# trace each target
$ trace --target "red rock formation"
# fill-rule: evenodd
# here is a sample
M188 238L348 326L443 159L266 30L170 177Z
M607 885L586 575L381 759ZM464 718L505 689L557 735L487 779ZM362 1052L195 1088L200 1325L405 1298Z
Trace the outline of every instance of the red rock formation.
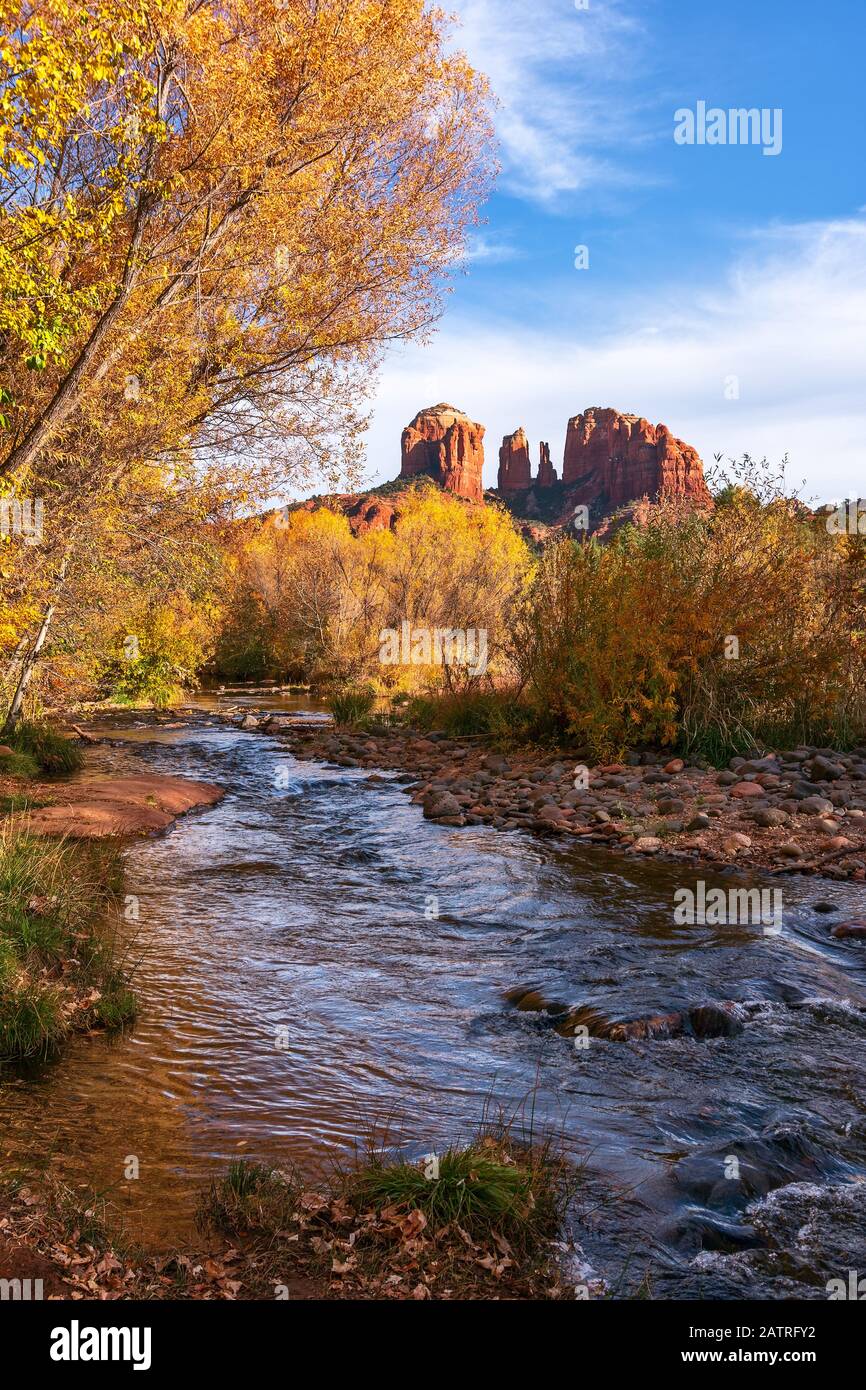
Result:
M483 500L482 472L484 459L483 440L485 431L483 426L470 420L464 413L447 404L440 404L419 412L410 425L404 429L401 442L401 478L409 478L424 474L431 476L445 489L465 498L479 502Z
M614 409L593 407L569 420L564 454L563 481L566 485L579 485L570 502L597 503L608 509L645 496L655 500L665 497L684 497L709 506L711 499L704 479L701 459L694 449L673 436L666 425L654 426L641 417L622 414Z
M497 485L500 492L514 492L528 489L531 484L531 468L528 443L522 427L510 435L504 436L502 445L499 451L499 468Z
M373 530L393 529L400 512L391 498L371 497L367 495L359 498L356 502L342 506L353 534L357 536Z
M551 466L549 443L541 442L539 446L539 468L537 480L538 486L544 488L554 485L557 480L557 471Z

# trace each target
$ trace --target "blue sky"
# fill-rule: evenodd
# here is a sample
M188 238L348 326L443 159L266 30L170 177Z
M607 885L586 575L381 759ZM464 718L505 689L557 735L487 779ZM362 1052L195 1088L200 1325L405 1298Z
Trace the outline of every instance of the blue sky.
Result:
M460 22L454 40L489 77L500 102L496 120L503 172L432 342L393 351L384 367L368 441L368 479L377 482L397 475L400 429L421 407L446 399L487 426L485 481L493 485L501 436L523 424L533 444L546 438L558 465L568 417L591 405L610 405L664 422L703 454L790 456L789 477L821 500L866 491L866 84L863 79L866 15L865 0L724 0L591 0L581 9L571 0L450 0ZM674 142L675 111L706 106L782 109L782 151L770 157L757 145L681 145ZM588 247L589 269L573 267L577 245Z

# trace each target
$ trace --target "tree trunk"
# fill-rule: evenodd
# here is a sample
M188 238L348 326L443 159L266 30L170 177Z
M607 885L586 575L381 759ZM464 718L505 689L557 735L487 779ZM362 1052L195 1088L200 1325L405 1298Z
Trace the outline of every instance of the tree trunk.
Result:
M18 666L24 657L30 642L30 635L26 631L19 641L14 652L7 660L5 674L8 675Z
M44 612L34 644L23 660L17 684L0 736L5 738L12 735L19 720L24 699L38 661L39 656L47 638L67 572L69 557L68 550L63 559L57 578L53 594Z

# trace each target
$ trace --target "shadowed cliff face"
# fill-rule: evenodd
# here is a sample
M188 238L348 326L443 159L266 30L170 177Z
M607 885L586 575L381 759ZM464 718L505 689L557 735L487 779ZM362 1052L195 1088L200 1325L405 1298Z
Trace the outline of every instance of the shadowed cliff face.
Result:
M401 441L401 478L412 478L422 474L432 477L445 489L469 500L480 502L483 497L482 473L484 460L483 440L485 429L462 412L447 404L440 404L419 412L409 426L404 429Z

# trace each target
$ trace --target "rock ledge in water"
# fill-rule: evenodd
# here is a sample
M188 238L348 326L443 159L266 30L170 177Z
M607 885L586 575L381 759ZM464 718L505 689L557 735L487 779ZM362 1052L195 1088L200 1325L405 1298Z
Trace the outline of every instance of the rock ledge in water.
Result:
M67 835L73 838L99 838L112 835L129 835L149 833L165 829L181 814L198 807L213 805L224 796L224 789L216 785L173 776L147 776L96 780L49 788L56 799L52 804L33 809L26 817L27 828L36 834Z

